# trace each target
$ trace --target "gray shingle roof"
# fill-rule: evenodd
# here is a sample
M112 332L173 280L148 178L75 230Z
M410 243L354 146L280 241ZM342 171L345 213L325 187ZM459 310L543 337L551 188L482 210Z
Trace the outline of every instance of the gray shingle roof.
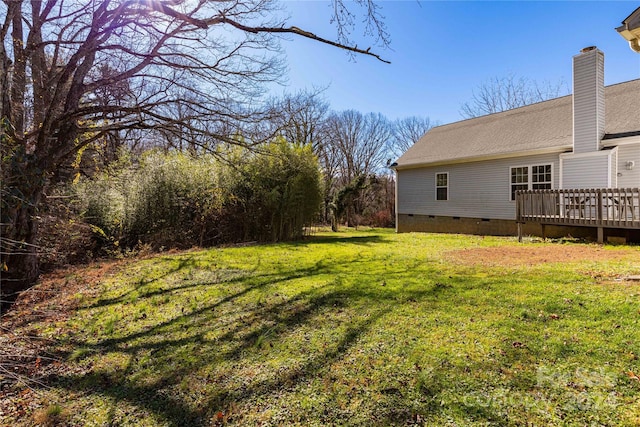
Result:
M572 149L572 95L562 97L499 113L492 114L432 128L397 160L397 168L411 167L436 163L455 162L513 155L550 150L566 151ZM605 87L605 137L621 136L640 131L640 79Z

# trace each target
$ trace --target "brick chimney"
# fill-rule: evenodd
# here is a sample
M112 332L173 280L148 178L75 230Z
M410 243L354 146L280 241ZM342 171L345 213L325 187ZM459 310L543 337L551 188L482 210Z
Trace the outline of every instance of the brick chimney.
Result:
M593 46L582 49L580 54L573 57L573 153L580 153L592 152L600 150L600 143L604 135L605 129L604 75L604 53Z

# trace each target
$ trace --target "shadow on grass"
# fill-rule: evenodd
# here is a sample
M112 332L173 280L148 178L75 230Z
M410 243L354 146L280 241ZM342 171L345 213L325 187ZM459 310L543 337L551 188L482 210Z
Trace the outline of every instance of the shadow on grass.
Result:
M344 328L338 339L326 346L324 350L304 358L304 363L281 367L276 374L250 382L247 386L235 387L219 384L207 395L205 401L196 406L190 405L177 393L167 392L179 386L184 379L209 366L215 367L217 362L235 361L241 364L254 363L262 349L259 344L261 337L270 332L270 341L284 340L290 331L312 324L320 316L344 303L344 299L358 297L348 293L335 291L301 294L295 298L265 307L254 312L246 322L240 322L214 340L205 338L207 318L197 319L197 315L249 292L251 287L218 303L145 331L121 338L104 340L94 346L79 342L75 345L89 348L101 354L124 353L131 356L125 369L113 372L90 372L79 375L71 374L61 378L50 378L47 382L51 385L81 393L108 397L116 402L123 401L152 413L163 422L173 426L194 425L207 425L217 413L235 405L242 404L262 397L267 398L315 377L347 352L390 308L381 308L359 318L351 319ZM128 376L135 367L131 364L140 354L153 354L152 370L162 374L150 384L143 385L129 381ZM175 355L195 346L201 355L212 355L180 364ZM185 321L190 321L190 331L196 332L177 339L162 339L166 335L179 334Z
M133 406L143 413L152 414L158 422L173 426L211 424L217 415L237 406L249 406L298 387L318 377L327 377L334 363L340 360L392 310L399 301L436 300L455 290L451 286L438 283L418 288L392 289L383 284L352 284L342 287L340 261L323 259L308 267L289 267L270 274L257 274L257 269L221 282L178 284L140 294L135 300L164 294L178 298L181 292L195 292L200 286L204 294L213 283L222 294L208 298L204 305L178 313L170 319L135 329L120 336L95 341L75 339L73 347L98 358L115 355L127 361L121 367L89 368L87 372L49 378L43 381L47 385L113 402L108 423L123 423L122 406ZM112 310L114 305L124 303L133 291L183 270L205 267L190 256L158 276L143 277L131 291L117 297L98 301L94 308ZM300 278L318 277L318 286L286 296L271 286ZM386 415L389 422L395 417L407 418L415 411L399 401ZM381 241L380 235L338 239L337 241L365 244ZM385 271L389 279L403 277L407 272L396 265ZM370 270L358 274L367 282L378 279L383 270ZM245 373L270 364L276 367L255 376ZM184 391L185 381L195 381L200 389ZM310 346L305 337L307 333L322 342ZM267 294L267 300L249 297L254 292ZM272 352L285 351L284 360ZM328 238L318 242L335 243L336 239Z
M129 343L140 338L151 336L155 334L159 335L169 333L171 328L184 322L186 319L195 318L203 314L210 314L217 308L225 304L229 304L238 299L254 291L262 289L270 285L283 281L291 280L311 275L318 269L314 267L306 269L300 269L289 275L284 277L280 274L265 275L261 275L256 283L250 284L240 291L226 296L213 303L192 311L186 314L180 315L161 323L155 325L148 329L119 338L112 338L101 341L94 346L107 350L122 343ZM247 281L247 278L237 278L226 283L231 283ZM179 287L166 290L170 294L175 289L182 289ZM192 323L190 328L199 326ZM158 343L154 343L153 347L158 347ZM135 348L135 346L127 346L130 348Z
M339 243L346 243L360 245L366 245L376 243L380 243L386 241L386 239L380 235L360 236L353 236L345 237L338 234L335 236L311 236L306 239L298 244L302 245L315 244L324 244L328 243L332 244Z
M160 257L156 258L157 262L172 261L179 260L176 266L163 272L162 274L154 274L149 277L143 277L137 280L136 286L124 293L116 297L110 298L101 298L88 308L100 307L123 303L136 292L142 288L162 280L181 271L193 269L198 267L198 261L196 256L192 255L185 255L178 257ZM280 243L280 245L303 246L328 243L332 244L339 243L346 243L358 245L365 245L383 242L386 240L379 235L342 237L338 235L336 236L323 236L319 237L311 236L303 241L295 242ZM146 292L135 298L159 296L164 294L195 287L220 283L240 282L244 280L259 268L259 264L252 269L247 271L235 271L236 274L231 278L225 277L220 277L218 281L197 282L186 283L180 286ZM217 269L215 271L221 271Z
M190 269L197 267L197 263L195 257L190 255L178 258L178 262L176 266L166 271L159 275L147 276L137 279L135 286L126 292L116 297L103 299L103 298L100 299L94 304L88 307L90 308L99 307L123 303L129 297L141 288L164 279L183 270ZM167 261L165 260L175 261L177 258L160 257L158 261Z

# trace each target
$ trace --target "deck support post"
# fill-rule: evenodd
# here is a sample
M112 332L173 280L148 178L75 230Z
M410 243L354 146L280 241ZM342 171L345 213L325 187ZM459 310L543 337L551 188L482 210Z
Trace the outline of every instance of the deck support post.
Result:
M604 243L604 228L602 227L597 227L597 242L600 243Z
M543 240L546 240L546 224L541 224L541 232Z
M522 224L521 222L517 222L517 226L518 242L521 243L522 243Z
M604 220L603 215L603 199L601 190L598 189L596 192L597 202L597 208L596 219L598 222L602 222Z

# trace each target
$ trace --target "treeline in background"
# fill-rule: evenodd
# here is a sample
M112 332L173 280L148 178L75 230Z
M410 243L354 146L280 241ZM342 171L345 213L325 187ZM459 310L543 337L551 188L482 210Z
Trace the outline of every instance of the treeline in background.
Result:
M410 118L393 122L378 114L363 114L355 111L331 112L317 94L302 93L273 101L274 114L254 127L243 129L242 146L218 141L204 144L173 134L146 133L111 135L90 145L63 168L57 183L46 197L39 218L39 242L41 266L44 271L57 265L89 261L94 257L116 256L141 250L200 247L243 242L270 242L300 239L310 232L312 226L331 226L334 231L342 226L357 227L361 226L394 227L394 176L388 165L430 126L427 119Z

